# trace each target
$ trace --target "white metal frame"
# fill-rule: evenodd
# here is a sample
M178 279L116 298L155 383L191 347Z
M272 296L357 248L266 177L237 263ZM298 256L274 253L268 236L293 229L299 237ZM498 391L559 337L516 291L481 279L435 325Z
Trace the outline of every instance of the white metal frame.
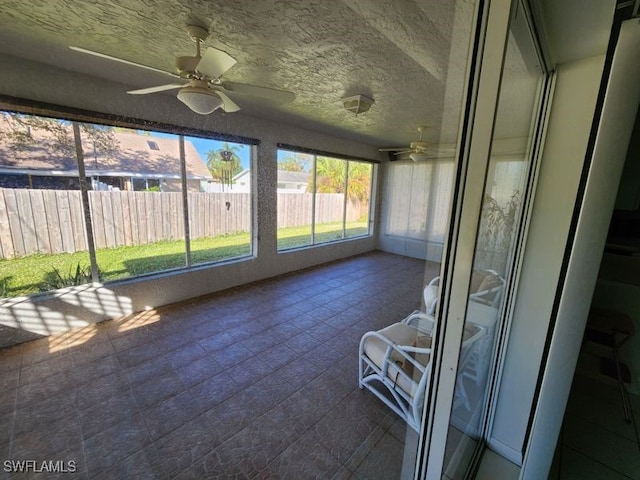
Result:
M459 361L461 352L460 348L466 314L476 241L490 154L493 129L496 113L512 4L512 0L493 0L487 3L479 2L484 11L476 60L480 63L471 80L468 111L461 128L468 133L458 159L460 166L457 181L458 195L454 197L451 227L444 257L441 290L441 300L438 310L442 323L434 340L432 364L433 378L426 397L427 401L424 433L421 439L415 478L441 479L444 468L445 450L450 422Z
M623 22L614 56L598 126L596 139L585 179L583 195L576 200L580 208L577 214L575 229L571 238L565 275L561 282L554 319L553 332L548 344L548 351L543 361L543 374L524 456L521 478L525 480L541 478L548 474L560 428L574 372L568 365L575 365L579 353L581 337L575 333L583 331L606 239L606 234L614 204L616 192L640 99L640 63L637 52L640 41L640 25L637 19L630 19Z

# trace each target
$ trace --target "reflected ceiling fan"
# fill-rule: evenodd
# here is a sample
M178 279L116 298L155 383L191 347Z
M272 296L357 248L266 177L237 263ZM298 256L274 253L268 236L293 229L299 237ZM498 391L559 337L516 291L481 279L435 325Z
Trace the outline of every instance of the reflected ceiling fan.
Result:
M455 146L451 145L436 145L423 141L423 133L429 127L425 126L420 126L417 128L420 135L418 141L411 142L409 146L399 147L380 148L379 151L384 152L389 152L390 160L397 160L402 157L407 157L415 162L419 162L442 157L450 157L454 155L455 151Z
M228 113L235 112L241 109L233 99L237 96L250 96L263 98L276 103L287 103L295 100L295 93L223 80L222 75L237 63L235 59L226 53L210 46L201 55L201 44L210 35L206 28L195 25L187 25L186 29L191 38L196 42L196 56L177 56L175 62L177 73L169 72L78 47L70 46L72 50L168 75L175 79L174 83L129 91L127 93L137 95L150 94L174 89L178 89L177 98L196 113L205 115L211 113L219 108Z

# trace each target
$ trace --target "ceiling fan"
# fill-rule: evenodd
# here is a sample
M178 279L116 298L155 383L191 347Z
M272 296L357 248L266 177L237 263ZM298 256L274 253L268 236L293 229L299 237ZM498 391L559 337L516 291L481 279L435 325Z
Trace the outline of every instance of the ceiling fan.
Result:
M384 152L389 152L390 161L397 160L401 157L408 157L415 162L425 161L429 159L439 158L443 156L452 156L455 152L455 147L450 145L434 145L427 142L423 141L423 133L429 127L425 126L419 126L418 131L420 135L418 141L411 142L409 146L399 147L380 148L379 151Z
M187 25L186 29L191 38L196 42L196 56L177 56L175 62L177 73L169 72L78 47L70 46L72 50L168 75L176 79L175 83L128 91L127 93L137 95L150 94L179 88L177 98L196 113L206 115L220 108L225 112L229 113L241 110L232 98L245 95L264 98L277 103L287 103L295 100L295 93L223 80L222 75L237 63L235 59L226 53L210 46L201 55L201 44L210 35L206 28L195 25Z

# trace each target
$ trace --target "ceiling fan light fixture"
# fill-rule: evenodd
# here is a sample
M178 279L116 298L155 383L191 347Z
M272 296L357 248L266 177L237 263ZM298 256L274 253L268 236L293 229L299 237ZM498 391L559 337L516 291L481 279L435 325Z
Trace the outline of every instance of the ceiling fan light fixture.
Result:
M368 112L374 102L374 100L370 98L363 95L356 95L348 97L342 99L343 104L345 109L353 113L357 116L358 114Z
M411 153L409 156L409 158L415 162L426 161L427 159L427 155L424 153Z
M180 89L177 95L177 98L194 112L202 115L206 115L211 113L217 109L223 106L223 100L213 91L205 87L191 86L187 86Z

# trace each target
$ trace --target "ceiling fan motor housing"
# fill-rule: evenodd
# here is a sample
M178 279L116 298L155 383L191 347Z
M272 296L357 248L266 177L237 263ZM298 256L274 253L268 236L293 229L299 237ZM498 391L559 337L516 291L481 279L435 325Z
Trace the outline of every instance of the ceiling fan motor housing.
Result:
M200 57L194 56L180 56L175 58L175 64L177 72L181 75L192 74L196 72L196 67L200 61Z
M414 150L426 150L429 146L430 145L426 142L420 141L410 142L410 148Z
M186 29L191 39L195 42L201 42L207 39L209 35L208 30L204 27L197 25L189 24L191 25L186 25Z

